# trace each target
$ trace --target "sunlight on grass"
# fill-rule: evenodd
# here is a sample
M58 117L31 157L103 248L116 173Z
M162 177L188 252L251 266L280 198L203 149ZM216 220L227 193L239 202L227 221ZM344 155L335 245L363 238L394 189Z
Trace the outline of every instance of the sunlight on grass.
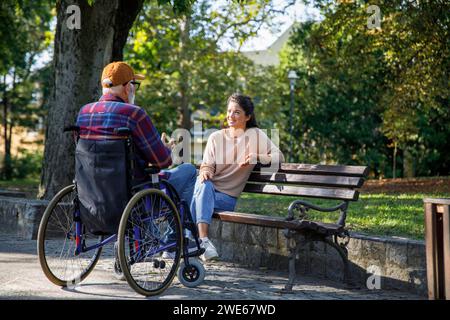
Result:
M350 203L347 218L347 226L350 230L373 235L388 236L398 236L416 239L424 239L423 199L429 197L437 198L448 197L448 195L435 193L431 194L418 193L416 194L392 194L378 193L376 194L362 194L359 201ZM239 199L236 211L283 217L287 216L287 209L290 203L298 198L292 197L276 197L268 195L250 194L244 194ZM331 213L308 211L308 218L314 220L319 220L325 222L336 222L339 216L339 212ZM334 201L328 200L304 199L320 206L331 206L337 203Z
M347 228L352 231L381 236L398 236L419 239L424 239L424 213L423 198L448 198L449 194L431 193L401 193L397 194L377 193L362 193L358 201L350 203L347 218ZM237 212L253 213L265 215L286 217L289 204L299 198L288 196L278 196L243 193L239 199L236 208ZM39 179L24 179L9 181L0 181L0 188L37 190L39 183ZM308 219L321 221L334 224L339 218L339 212L326 213L309 210ZM332 200L312 199L303 199L323 207L330 207L340 203Z
M39 184L39 179L32 179L28 178L28 179L8 180L0 180L0 188L38 188Z

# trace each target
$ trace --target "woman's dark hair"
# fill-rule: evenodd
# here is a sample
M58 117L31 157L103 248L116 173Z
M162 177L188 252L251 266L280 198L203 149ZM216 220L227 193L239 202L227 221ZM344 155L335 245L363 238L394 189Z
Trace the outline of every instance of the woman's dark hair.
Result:
M250 97L248 96L243 95L239 93L234 93L228 98L227 102L227 106L230 102L234 102L238 104L244 111L246 116L251 116L249 120L246 123L246 128L258 127L254 111L254 105Z

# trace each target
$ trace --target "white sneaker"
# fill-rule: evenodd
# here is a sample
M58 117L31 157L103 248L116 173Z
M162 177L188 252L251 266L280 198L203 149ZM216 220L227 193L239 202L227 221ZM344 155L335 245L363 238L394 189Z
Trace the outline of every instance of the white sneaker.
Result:
M207 240L203 240L201 244L201 247L205 249L205 251L200 257L203 261L212 260L216 260L220 257L219 256L215 247L209 239L205 239Z
M170 252L168 251L164 251L161 257L161 258L166 259L174 259L175 257L175 251ZM195 240L191 240L193 241L189 241L188 253L190 253L194 252L198 250L196 245ZM183 256L183 253L181 253L181 256Z

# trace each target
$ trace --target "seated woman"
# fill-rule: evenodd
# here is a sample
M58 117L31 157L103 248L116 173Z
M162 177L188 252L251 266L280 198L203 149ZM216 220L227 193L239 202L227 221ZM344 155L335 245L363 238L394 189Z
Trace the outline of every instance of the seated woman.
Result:
M217 250L208 238L208 231L214 211L233 211L239 196L244 188L249 176L257 162L265 164L278 164L284 161L283 155L263 131L258 128L255 116L253 103L250 97L235 93L228 98L227 105L227 127L210 135L208 140L198 178L195 185L193 198L190 207L193 218L197 224L200 237L202 241L200 245L206 249L201 258L205 261L211 259L218 258Z

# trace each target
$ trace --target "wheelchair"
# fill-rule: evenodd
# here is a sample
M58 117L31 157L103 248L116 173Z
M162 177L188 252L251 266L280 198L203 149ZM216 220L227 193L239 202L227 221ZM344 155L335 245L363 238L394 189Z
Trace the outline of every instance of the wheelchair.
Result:
M173 186L166 179L160 178L160 169L150 167L145 170L149 179L134 185L132 174L135 163L133 156L134 152L130 128L119 128L114 131L125 138L120 141L125 144L126 164L126 188L128 201L121 215L119 225L114 227L115 233L103 234L93 233L84 225L77 181L59 191L50 202L45 211L39 226L37 247L40 265L47 278L54 284L64 287L74 287L90 274L99 260L103 247L107 244L114 242L114 272L126 280L132 289L143 296L152 296L160 294L169 287L176 275L184 286L195 287L203 282L206 270L197 257L204 253L204 249L200 247L196 226L192 219L187 203L181 199ZM64 129L73 133L76 145L78 144L80 127L72 126ZM186 234L186 230L190 231L196 246L192 253L189 249L189 240Z

